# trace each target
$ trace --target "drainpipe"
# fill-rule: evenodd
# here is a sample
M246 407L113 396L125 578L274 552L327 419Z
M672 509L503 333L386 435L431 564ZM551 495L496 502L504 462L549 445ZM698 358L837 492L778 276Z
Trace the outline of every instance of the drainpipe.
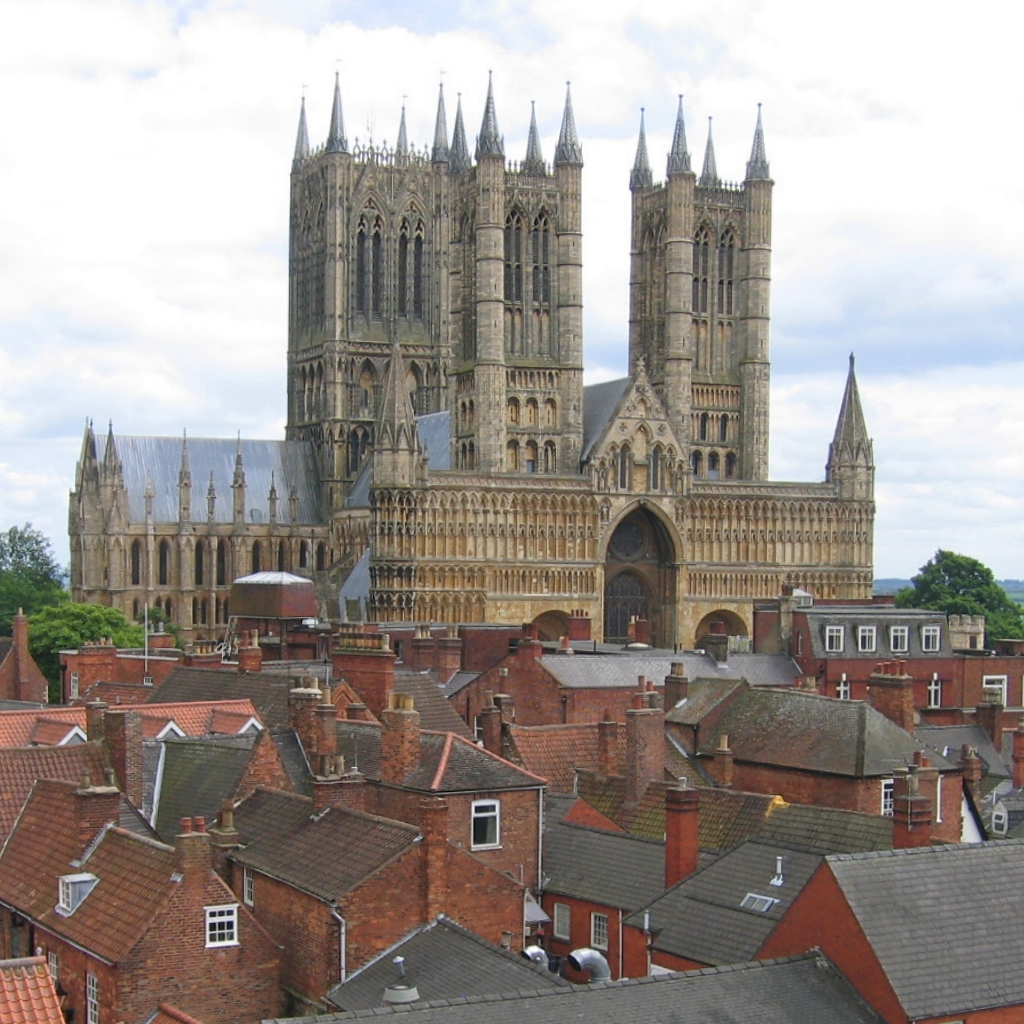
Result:
M345 920L332 906L331 911L332 917L339 923L339 971L340 975L339 982L346 982L347 966L347 925Z
M620 908L617 913L618 919L618 977L620 980L623 976L623 914Z

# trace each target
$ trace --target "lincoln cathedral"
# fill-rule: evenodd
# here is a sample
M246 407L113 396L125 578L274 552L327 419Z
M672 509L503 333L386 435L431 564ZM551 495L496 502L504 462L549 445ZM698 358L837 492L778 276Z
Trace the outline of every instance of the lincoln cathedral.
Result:
M291 176L286 438L266 441L131 436L86 429L69 514L74 598L116 605L131 617L155 606L189 638L217 637L229 627L231 580L264 569L314 578L325 617L425 623L537 623L542 637L565 635L570 613L590 616L595 638L624 644L631 619L648 620L654 644L691 646L715 624L737 638L750 635L753 604L794 585L825 599L866 598L872 586L874 464L851 361L823 483L769 481L769 319L772 187L760 114L742 182L720 179L710 132L699 171L688 148L681 100L663 180L655 180L642 118L635 160L622 174L632 208L627 378L584 387L582 189L583 153L568 92L552 160L544 155L533 116L524 154L506 153L491 85L472 150L459 101L451 131L442 92L431 145L416 147L407 138L404 108L394 147L348 140L337 81L325 143L312 148L302 105Z

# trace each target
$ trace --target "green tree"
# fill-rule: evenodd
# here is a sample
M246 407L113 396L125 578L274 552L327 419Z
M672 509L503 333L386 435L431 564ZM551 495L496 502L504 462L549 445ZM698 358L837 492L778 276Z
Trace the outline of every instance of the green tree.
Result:
M13 616L22 608L26 615L31 615L45 607L63 602L69 596L64 588L65 572L54 558L49 539L26 523L24 527L11 527L0 535L0 636L10 636Z
M142 628L131 624L119 610L105 606L67 602L47 607L29 618L29 648L36 662L51 684L51 700L60 700L59 688L55 697L53 689L59 686L59 651L78 648L82 644L108 638L118 647L142 647L144 640Z
M991 570L976 559L940 549L911 580L912 585L897 592L896 604L901 607L912 607L938 610L948 614L984 615L986 619L986 646L991 646L996 639L1024 637L1024 620L1021 608L1011 599L997 582Z

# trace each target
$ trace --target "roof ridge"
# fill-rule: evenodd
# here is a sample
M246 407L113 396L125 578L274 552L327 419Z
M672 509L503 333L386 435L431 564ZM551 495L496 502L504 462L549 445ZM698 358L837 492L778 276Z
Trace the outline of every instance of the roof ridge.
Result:
M430 790L438 790L441 786L445 774L447 770L451 754L452 740L454 733L447 733L435 773L430 785Z
M563 819L553 823L552 828L561 827L594 833L603 836L611 836L618 839L626 839L664 847L665 839L656 839L624 831L616 832L598 828L592 825L566 821Z

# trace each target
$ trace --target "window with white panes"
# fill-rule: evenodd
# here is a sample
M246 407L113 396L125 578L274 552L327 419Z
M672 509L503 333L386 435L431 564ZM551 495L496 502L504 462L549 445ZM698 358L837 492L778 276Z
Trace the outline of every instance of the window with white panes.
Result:
M571 935L571 918L569 905L561 903L555 903L553 909L553 937L565 941L570 941Z
M982 695L984 700L994 700L1005 706L1007 703L1007 675L984 675L982 678Z
M596 949L601 950L607 950L608 946L608 915L597 913L591 913L591 946Z
M876 627L872 625L870 626L859 626L857 629L857 635L858 651L861 653L870 653L876 651Z
M86 977L86 1024L99 1024L100 1018L99 981L97 976L91 972L87 972Z
M887 778L882 780L881 799L881 815L890 817L893 816L894 804L894 778Z
M909 627L905 626L891 626L889 631L890 633L890 648L893 653L906 653L909 649Z
M206 933L206 948L238 945L238 909L237 905L205 907Z
M825 647L827 652L832 653L842 653L844 649L844 643L845 627L841 626L825 626Z
M836 695L839 700L849 700L851 697L851 687L846 673L842 673L836 689Z
M933 673L932 678L928 681L927 696L927 706L930 708L937 708L941 707L941 698L942 692L941 681L937 673Z
M472 803L471 844L471 849L482 849L495 848L500 845L500 806L497 800L479 800Z
M940 650L941 638L941 628L937 625L922 626L921 640L923 652L930 653L938 652Z

